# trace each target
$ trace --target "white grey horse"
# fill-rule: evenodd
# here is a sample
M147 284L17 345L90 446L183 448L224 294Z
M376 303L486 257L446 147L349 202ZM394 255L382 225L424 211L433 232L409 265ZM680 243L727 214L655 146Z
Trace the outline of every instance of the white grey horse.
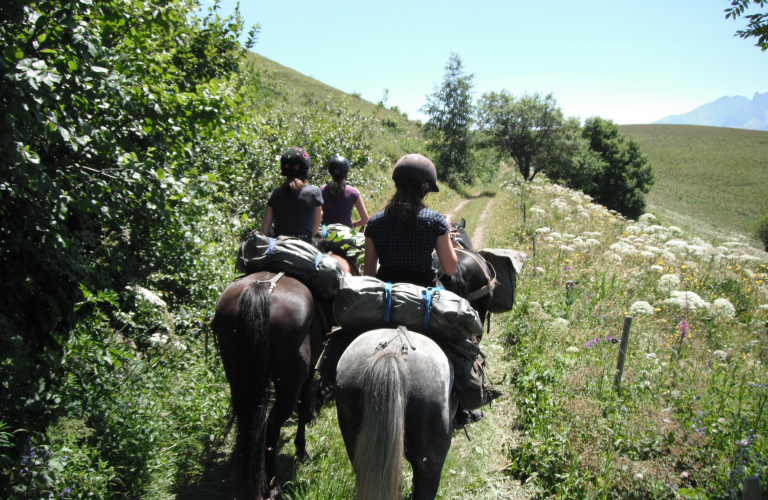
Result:
M338 364L336 383L337 413L346 448L356 474L356 484L359 500L396 500L401 496L402 461L403 455L411 463L413 470L413 500L433 500L438 490L442 468L451 443L451 421L457 407L449 401L452 378L452 368L445 355L435 342L424 336L401 328L395 329L379 329L362 334L346 349Z

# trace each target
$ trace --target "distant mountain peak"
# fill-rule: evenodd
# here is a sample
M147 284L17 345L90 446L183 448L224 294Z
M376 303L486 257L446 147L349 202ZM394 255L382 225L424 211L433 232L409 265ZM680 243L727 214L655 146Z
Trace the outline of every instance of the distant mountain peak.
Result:
M687 113L671 115L654 122L654 124L678 124L711 126L737 128L768 131L768 92L764 93L755 92L752 99L742 96L725 96L698 107Z

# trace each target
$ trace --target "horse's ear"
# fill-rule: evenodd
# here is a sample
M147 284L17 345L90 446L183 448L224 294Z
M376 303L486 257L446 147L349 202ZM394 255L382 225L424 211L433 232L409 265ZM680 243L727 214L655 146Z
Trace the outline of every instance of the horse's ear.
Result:
M458 225L459 228L465 228L466 224L466 222L464 218L463 217Z

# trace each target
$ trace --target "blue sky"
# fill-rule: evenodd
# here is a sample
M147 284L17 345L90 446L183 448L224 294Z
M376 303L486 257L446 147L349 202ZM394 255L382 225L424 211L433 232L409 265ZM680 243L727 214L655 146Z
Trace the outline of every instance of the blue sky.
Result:
M725 19L723 10L730 4L727 0L623 0L540 1L440 1L392 0L384 2L336 1L298 1L266 2L249 0L239 5L247 26L259 22L262 30L255 52L346 92L361 92L364 99L379 101L385 88L389 90L388 105L396 105L413 117L424 117L417 112L443 76L445 63L453 51L463 58L467 71L475 75L476 94L504 88L517 95L527 92L553 93L566 115L607 117L621 124L648 123L671 114L682 113L726 95L743 95L751 98L755 92L768 92L768 54L753 46L754 42L732 36L745 22ZM235 0L223 0L221 13L233 11Z

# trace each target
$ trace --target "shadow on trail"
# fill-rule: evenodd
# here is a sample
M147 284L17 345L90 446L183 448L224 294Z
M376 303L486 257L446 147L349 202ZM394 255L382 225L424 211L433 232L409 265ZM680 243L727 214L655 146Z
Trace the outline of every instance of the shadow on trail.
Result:
M234 468L230 466L229 453L226 446L212 454L208 461L203 464L204 469L201 476L191 481L178 480L175 492L175 500L232 500L241 497L237 484ZM298 463L294 459L294 450L292 442L297 424L295 415L283 427L283 432L278 442L277 471L278 480L283 484L293 480ZM293 428L288 433L284 431L289 428Z

